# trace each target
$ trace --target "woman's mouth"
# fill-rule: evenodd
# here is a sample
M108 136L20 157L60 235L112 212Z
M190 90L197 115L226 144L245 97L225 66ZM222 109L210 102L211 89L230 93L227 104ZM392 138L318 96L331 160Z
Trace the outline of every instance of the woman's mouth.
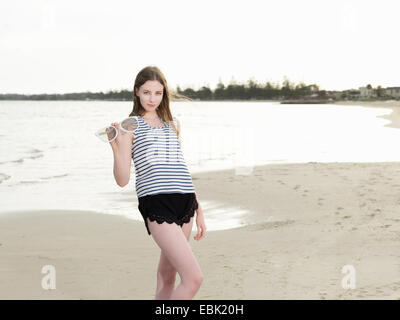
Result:
M148 104L148 106L153 107L156 105L154 104Z

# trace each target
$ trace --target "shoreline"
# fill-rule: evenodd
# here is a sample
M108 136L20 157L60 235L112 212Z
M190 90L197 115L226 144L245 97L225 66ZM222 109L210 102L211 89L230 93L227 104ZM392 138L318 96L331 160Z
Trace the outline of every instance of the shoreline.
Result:
M249 209L248 225L232 229L208 231L205 238L198 242L193 239L197 231L196 222L193 223L190 245L204 274L204 281L194 299L235 299L322 299L400 299L400 253L398 249L400 238L400 220L398 213L400 202L400 162L361 163L349 162L318 163L310 162L291 164L269 164L255 167L251 175L235 175L234 169L192 174L199 200L214 200ZM137 221L121 216L88 211L45 210L4 212L0 214L0 299L150 299L154 299L156 284L156 274L160 251L152 237L148 235L143 221ZM391 121L390 126L400 129L400 101L388 106L362 102L353 105L390 108L394 112L383 117ZM45 290L41 287L42 269L46 264L56 267L56 290ZM352 265L356 271L356 289L342 288L342 267ZM177 274L176 285L181 281Z
M336 105L357 106L361 106L373 108L381 108L388 109L392 110L392 113L388 115L383 115L378 117L381 118L386 119L391 121L392 122L384 126L386 126L394 128L400 128L400 101L396 101L390 100L392 101L379 101L359 102L341 101L343 102L332 103L332 105Z

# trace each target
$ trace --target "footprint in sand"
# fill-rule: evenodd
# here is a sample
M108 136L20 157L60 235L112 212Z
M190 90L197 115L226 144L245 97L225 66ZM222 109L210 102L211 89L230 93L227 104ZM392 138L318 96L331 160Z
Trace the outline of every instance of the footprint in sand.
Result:
M302 185L297 185L292 189L296 190Z

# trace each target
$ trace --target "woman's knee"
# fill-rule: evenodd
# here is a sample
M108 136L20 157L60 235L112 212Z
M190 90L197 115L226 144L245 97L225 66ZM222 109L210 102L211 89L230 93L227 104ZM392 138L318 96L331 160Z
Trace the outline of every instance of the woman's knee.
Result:
M202 285L203 279L203 275L201 272L197 274L195 279L195 283L200 287L201 283Z
M182 282L196 290L200 287L203 281L203 274L200 272L194 272L189 275L190 276L183 277Z

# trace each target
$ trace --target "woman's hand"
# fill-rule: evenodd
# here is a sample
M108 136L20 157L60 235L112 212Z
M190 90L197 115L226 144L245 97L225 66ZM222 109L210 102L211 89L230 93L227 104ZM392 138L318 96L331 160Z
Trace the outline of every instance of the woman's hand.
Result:
M123 187L129 183L132 155L132 150L131 150L133 134L132 133L123 131L118 123L111 123L118 131L117 137L112 141L110 143L113 151L114 161L114 165L113 172L115 180L119 186Z
M126 149L126 146L132 143L132 140L131 133L121 130L119 123L113 122L115 123L110 123L117 129L118 133L117 138L110 142L111 147L114 152L114 153L118 152L123 149Z
M198 241L205 237L206 229L203 212L202 213L202 209L199 204L198 207L198 209L196 211L196 220L197 230L197 234L198 235L194 236L194 239Z

